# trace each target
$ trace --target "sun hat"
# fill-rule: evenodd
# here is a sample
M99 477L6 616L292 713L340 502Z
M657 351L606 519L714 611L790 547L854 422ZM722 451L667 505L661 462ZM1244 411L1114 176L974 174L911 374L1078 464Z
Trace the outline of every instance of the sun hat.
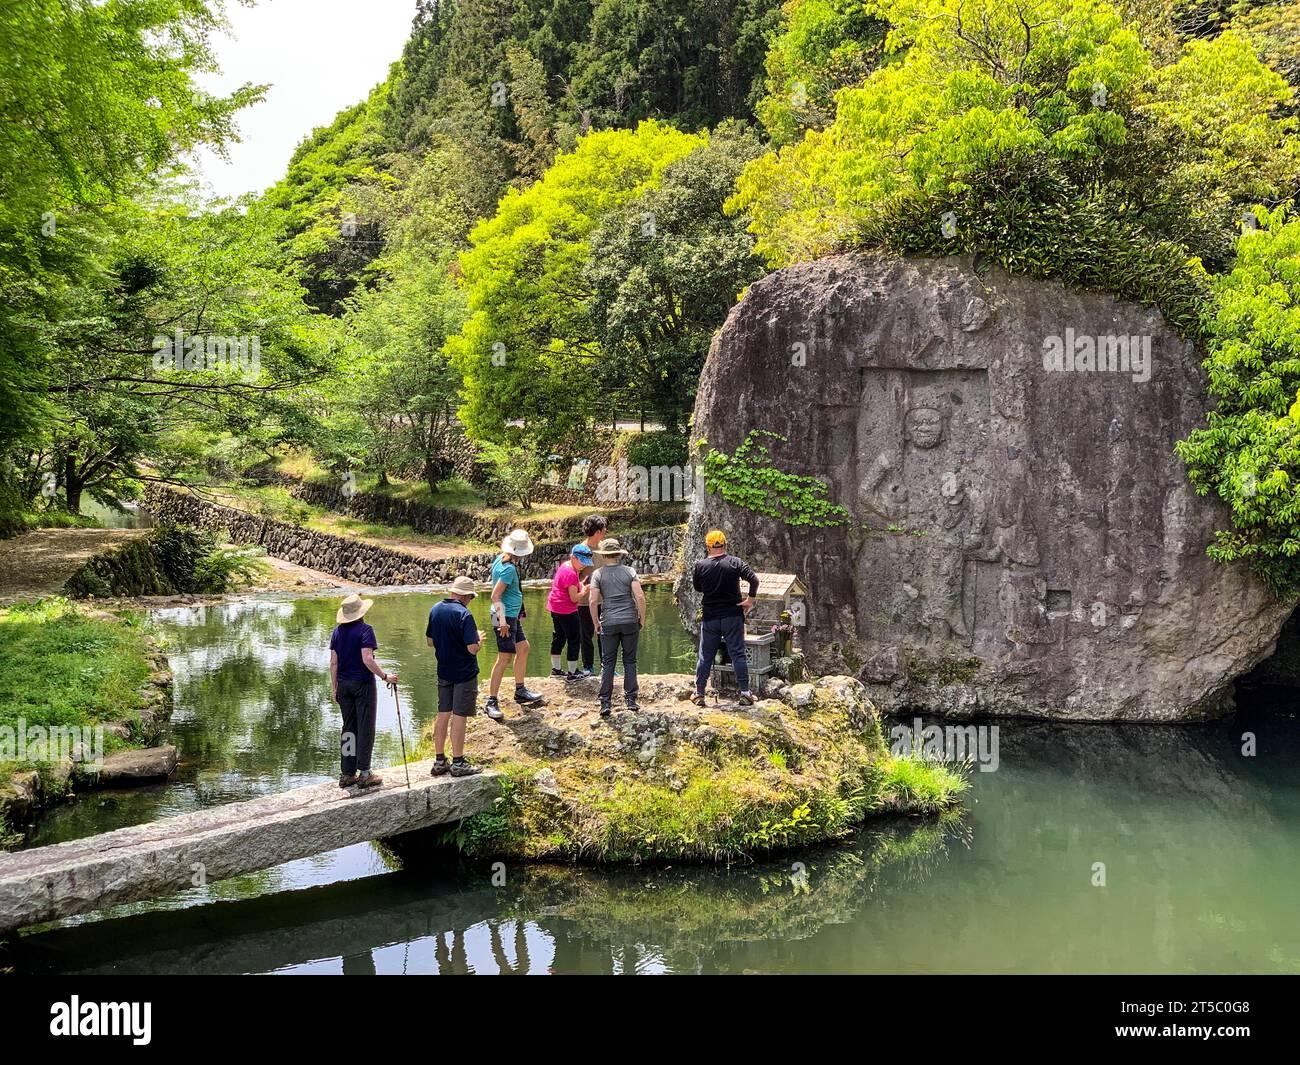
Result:
M465 575L460 575L453 580L449 587L450 594L459 595L464 595L475 596L478 594L471 578Z
M622 548L618 540L614 538L610 538L601 540L594 552L594 554L604 557L621 557L629 554L626 550Z
M713 529L708 532L705 537L705 543L707 547L711 549L726 546L727 540L725 533L721 530L717 529Z
M336 622L340 624L351 622L359 619L373 606L374 600L363 599L355 593L346 597L342 602L336 614Z
M515 529L504 538L501 545L501 551L517 557L522 557L532 554L534 546L528 533L522 529Z
M586 566L594 566L594 561L591 548L587 544L579 542L572 548L570 554L575 557Z

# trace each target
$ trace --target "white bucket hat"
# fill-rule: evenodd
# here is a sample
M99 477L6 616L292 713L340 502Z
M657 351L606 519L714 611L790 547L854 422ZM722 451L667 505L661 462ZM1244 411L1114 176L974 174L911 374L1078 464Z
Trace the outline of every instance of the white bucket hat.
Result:
M450 585L449 590L452 594L463 595L476 596L477 592L471 578L464 575L456 577Z
M516 529L503 539L501 546L501 551L516 557L524 557L534 552L534 546L528 533L522 529Z

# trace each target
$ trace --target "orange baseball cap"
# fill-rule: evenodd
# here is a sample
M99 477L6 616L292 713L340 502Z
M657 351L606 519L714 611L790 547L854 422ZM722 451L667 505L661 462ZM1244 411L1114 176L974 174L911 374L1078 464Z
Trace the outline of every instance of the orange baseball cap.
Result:
M706 534L705 543L708 548L715 548L725 546L727 542L726 536L724 532L717 529L713 529Z

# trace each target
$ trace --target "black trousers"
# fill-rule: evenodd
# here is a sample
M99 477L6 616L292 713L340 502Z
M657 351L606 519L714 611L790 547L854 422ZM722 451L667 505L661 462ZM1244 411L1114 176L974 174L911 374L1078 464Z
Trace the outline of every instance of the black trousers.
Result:
M594 622L589 605L583 604L579 606L578 615L580 627L581 661L584 669L592 670L594 665Z
M558 655L567 646L566 662L576 662L579 657L579 645L581 634L579 615L584 608L580 607L579 611L571 614L551 614L553 625L553 633L550 648L551 655Z
M639 687L637 668L637 656L640 628L638 621L622 624L604 625L600 639L602 650L602 669L599 695L601 706L609 706L612 700L614 671L618 654L621 648L624 674L623 685L625 700L629 705L636 704Z
M340 677L337 682L338 699L343 719L341 735L341 773L346 776L370 770L376 727L377 685L373 677L369 680L351 680Z

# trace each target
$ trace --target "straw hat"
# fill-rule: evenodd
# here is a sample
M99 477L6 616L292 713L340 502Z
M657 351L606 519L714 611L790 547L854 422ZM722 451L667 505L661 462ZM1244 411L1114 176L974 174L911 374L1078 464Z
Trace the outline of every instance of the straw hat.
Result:
M629 554L626 550L622 548L619 542L616 538L608 538L601 541L593 553L606 558L618 558Z
M534 546L528 533L522 529L516 529L503 539L501 546L502 553L507 553L517 557L524 557L531 554L534 550Z
M449 588L450 592L455 595L467 595L473 597L478 595L472 579L464 575L456 577L452 582Z
M351 622L360 619L373 605L375 601L364 599L356 594L351 594L343 600L336 614L336 622L340 624Z

